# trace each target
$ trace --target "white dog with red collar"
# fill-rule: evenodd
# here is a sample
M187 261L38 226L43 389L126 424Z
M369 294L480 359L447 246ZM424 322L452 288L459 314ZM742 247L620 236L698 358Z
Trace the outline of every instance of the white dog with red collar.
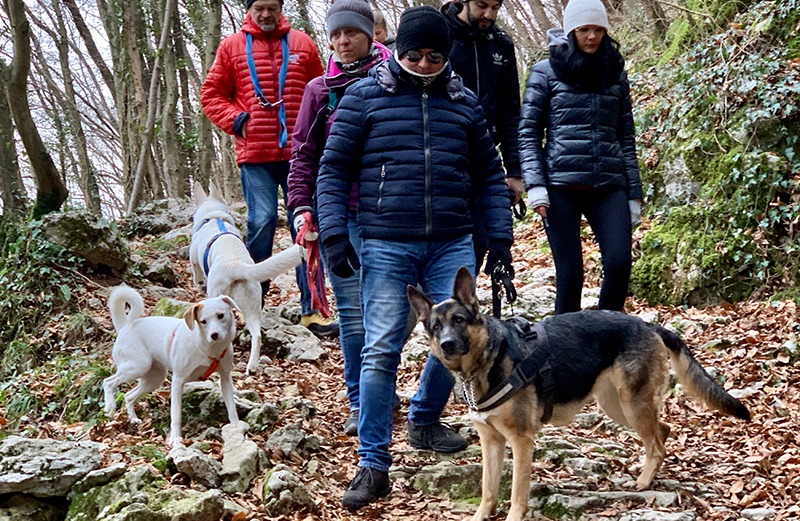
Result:
M183 319L159 316L143 317L144 301L137 291L124 284L113 289L110 295L108 305L117 336L112 352L116 373L104 380L105 412L108 417L112 417L116 409L116 391L121 384L137 380L137 385L125 394L125 406L130 422L135 425L141 421L136 414L134 404L142 396L160 387L166 378L168 370L172 372L170 416L170 435L166 443L171 446L181 445L181 412L184 383L206 379L215 372L219 373L221 393L231 424L238 421L234 400L234 387L231 375L233 360L231 345L236 333L236 304L228 295L207 299L192 305L185 313Z

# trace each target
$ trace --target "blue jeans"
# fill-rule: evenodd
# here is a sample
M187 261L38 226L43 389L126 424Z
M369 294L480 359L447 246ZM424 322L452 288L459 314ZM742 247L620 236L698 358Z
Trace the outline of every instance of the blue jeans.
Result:
M365 341L365 330L361 304L360 287L360 271L356 270L355 275L347 278L341 278L332 273L328 273L337 307L340 333L339 338L344 364L344 375L349 405L351 410L359 409L359 383L361 371L361 356ZM350 214L348 224L349 238L356 252L361 249L361 240L358 234L355 212ZM323 247L323 257L326 262L324 251Z
M419 285L435 303L451 297L456 273L460 266L465 266L472 271L475 263L473 244L471 234L454 240L434 242L421 241L405 242L365 239L361 246L361 283L366 335L361 364L360 389L362 396L358 429L360 466L387 471L392 461L388 448L391 442L393 425L393 410L397 371L406 334L406 326L410 307L407 296L407 285ZM454 380L449 371L433 356L429 356L420 378L420 386L409 407L409 421L420 426L435 424L439 419L452 391Z
M274 237L277 225L278 195L278 188L281 187L285 204L288 192L287 181L290 162L275 162L273 163L247 163L239 165L241 182L246 205L248 210L246 246L255 263L269 258L272 254ZM296 268L296 278L300 292L302 315L312 314L310 293L306 275L305 261ZM296 236L292 214L287 211L287 218L292 239ZM261 285L264 294L268 289L270 284L266 282Z

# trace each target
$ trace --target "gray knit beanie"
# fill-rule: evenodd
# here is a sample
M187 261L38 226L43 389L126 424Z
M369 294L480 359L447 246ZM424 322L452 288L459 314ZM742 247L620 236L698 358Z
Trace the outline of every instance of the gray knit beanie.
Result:
M374 16L371 8L369 4L366 0L337 0L328 11L326 19L327 34L329 41L334 31L346 28L354 28L366 34L372 41L374 34Z
M606 10L601 0L570 0L564 11L564 19L563 26L564 34L567 35L575 29L582 26L593 25L604 27L608 31L610 28Z

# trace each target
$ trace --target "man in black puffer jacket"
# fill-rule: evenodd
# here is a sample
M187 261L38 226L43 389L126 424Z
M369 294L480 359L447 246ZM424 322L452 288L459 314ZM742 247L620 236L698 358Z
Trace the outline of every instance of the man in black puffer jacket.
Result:
M520 110L520 86L513 40L495 24L503 0L468 0L447 2L441 9L447 20L452 40L452 49L449 55L449 61L454 71L462 77L465 86L475 92L485 113L492 138L500 148L508 186L513 195L515 205L519 200L523 191L522 177L519 159L517 136ZM477 272L483 262L487 246L485 233L486 217L476 213L474 235Z
M500 161L478 100L446 63L451 43L443 14L426 6L407 9L401 16L394 56L371 70L369 76L348 88L340 103L321 159L317 188L320 231L331 272L341 277L353 276L353 268L361 267L361 301L364 312L365 344L361 354L359 436L359 470L343 497L343 505L350 510L358 509L388 494L391 488L388 475L396 378L410 309L406 290L419 284L436 303L450 297L456 273L461 266L474 267L475 260L472 243L472 208L478 208L485 217L489 242L487 269L500 265L513 274L510 249L513 240L510 204ZM420 378L420 386L409 406L408 440L413 447L441 452L455 452L466 448L467 441L440 423L440 416L448 400L454 381L448 370L431 355ZM348 238L348 211L352 183L357 183L359 192L357 223L362 245L357 253Z

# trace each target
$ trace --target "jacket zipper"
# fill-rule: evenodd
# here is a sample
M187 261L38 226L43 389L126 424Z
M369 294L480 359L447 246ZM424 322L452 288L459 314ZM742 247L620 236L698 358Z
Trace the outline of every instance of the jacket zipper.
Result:
M383 193L386 174L385 164L381 165L380 180L378 191L377 212L380 215L382 204L382 197Z
M475 61L476 77L476 94L479 100L481 99L480 87L481 87L480 73L479 58L477 45L477 41L473 39L473 45Z
M430 122L428 104L428 96L427 91L423 90L422 97L422 107L424 136L425 180L425 204L426 226L426 237L430 237L432 233L432 204L430 191L432 182L431 167L430 130Z

